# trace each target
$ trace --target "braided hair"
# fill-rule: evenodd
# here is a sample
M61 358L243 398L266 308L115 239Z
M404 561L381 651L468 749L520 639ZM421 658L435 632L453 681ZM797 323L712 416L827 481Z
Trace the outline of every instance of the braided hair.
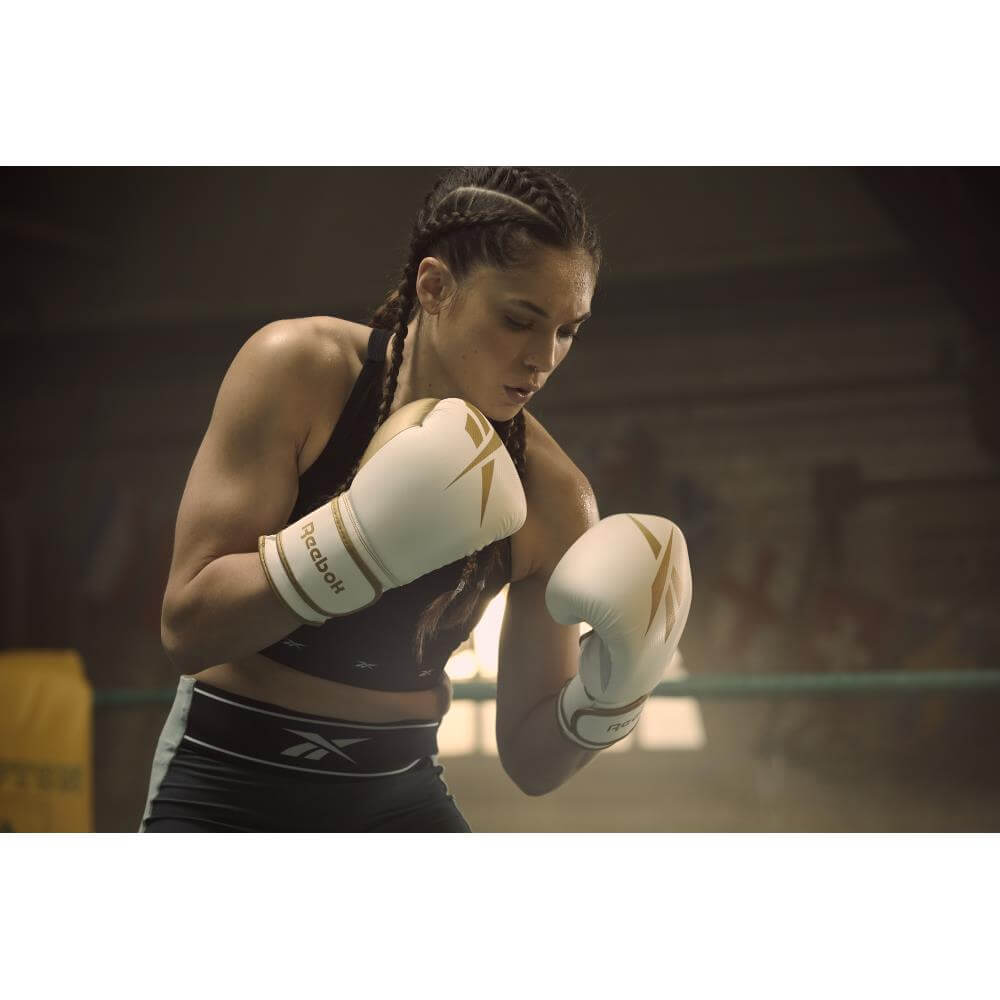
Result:
M482 265L507 271L525 263L541 246L570 251L583 250L590 255L596 276L603 258L598 236L576 191L553 171L532 168L478 167L452 169L442 176L427 195L413 225L406 262L398 282L370 318L369 325L394 332L392 355L386 369L372 435L387 418L395 395L408 325L420 309L415 286L420 262L432 255L444 261L459 284L475 268ZM465 623L474 613L485 585L494 571L502 566L509 575L505 557L509 550L501 540L467 557L456 588L434 598L421 615L412 646L416 661L421 664L427 643L441 626L450 627ZM526 476L524 415L522 410L510 421L490 421L511 455L523 484ZM346 491L357 472L360 457L334 494Z

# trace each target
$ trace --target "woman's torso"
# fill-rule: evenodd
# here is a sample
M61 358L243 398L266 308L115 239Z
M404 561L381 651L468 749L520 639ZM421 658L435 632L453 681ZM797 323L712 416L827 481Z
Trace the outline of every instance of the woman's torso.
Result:
M230 662L214 665L194 675L198 678L233 693L291 709L361 722L387 722L403 719L440 719L449 708L452 688L445 673L435 687L417 691L372 690L305 673L256 653ZM526 413L526 457L529 480L535 479L535 488L528 492L528 516L523 528L511 537L511 582L530 576L533 564L533 500L543 486L546 460L555 454L554 443L531 416ZM364 364L371 327L330 317L317 317L293 321L309 325L316 334L341 346L341 355L349 366L351 383L356 382ZM341 413L330 407L329 412L318 409L297 459L300 478L325 450Z

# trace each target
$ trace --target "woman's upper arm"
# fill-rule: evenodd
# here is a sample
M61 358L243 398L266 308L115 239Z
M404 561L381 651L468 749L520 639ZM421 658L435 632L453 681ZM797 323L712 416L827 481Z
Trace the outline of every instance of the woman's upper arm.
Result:
M541 503L536 532L534 571L524 579L510 585L500 640L497 697L497 737L502 754L504 744L511 739L524 716L542 700L557 693L578 668L579 625L559 625L549 615L545 602L545 591L549 578L565 552L575 540L598 521L597 505L590 483L580 471L574 467L560 473L548 494L553 500Z
M251 336L236 355L221 384L207 430L193 462L181 500L176 523L173 556L164 609L207 564L225 554L256 551L259 536L282 529L295 501L298 487L298 455L314 423L334 405L338 416L349 391L349 371L341 353L320 341L315 331L292 320L268 325Z

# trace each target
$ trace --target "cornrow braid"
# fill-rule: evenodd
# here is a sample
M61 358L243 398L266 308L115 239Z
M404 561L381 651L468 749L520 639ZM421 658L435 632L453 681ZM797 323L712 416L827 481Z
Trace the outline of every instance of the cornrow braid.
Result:
M430 254L444 259L458 282L480 264L507 271L528 259L541 246L588 252L593 262L595 277L603 259L599 239L575 190L553 171L531 168L502 167L498 168L457 168L442 176L427 195L412 228L406 263L399 281L370 318L369 325L392 331L394 337L371 434L387 419L395 397L407 333L417 305L416 279L421 261ZM434 599L422 613L412 644L417 663L422 663L428 644L441 626L452 627L466 623L475 613L489 578L501 567L509 577L510 567L505 565L508 546L498 541L466 558L457 586ZM526 424L522 410L511 421L490 421L510 453L523 484L526 480ZM357 472L360 457L334 494L347 490Z

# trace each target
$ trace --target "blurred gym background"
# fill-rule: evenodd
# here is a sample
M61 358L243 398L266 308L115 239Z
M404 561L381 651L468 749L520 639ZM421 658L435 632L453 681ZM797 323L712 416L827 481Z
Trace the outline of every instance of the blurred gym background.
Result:
M691 616L671 678L1000 671L1000 402L1000 303L994 242L1000 221L996 170L950 168L615 168L560 168L588 199L607 252L590 324L532 410L591 480L603 515L629 510L664 513L681 524L689 542L696 591ZM412 219L438 172L436 168L4 169L0 175L2 394L0 532L0 828L132 830L139 824L154 746L178 675L159 645L159 617L179 496L223 374L242 342L261 325L282 317L329 314L364 322L398 274ZM656 699L637 732L551 795L528 799L506 778L495 756L492 701L457 700L440 734L446 781L476 831L975 831L1000 829L998 691ZM72 678L49 725L92 750L92 761L61 759L53 744L31 745L16 735L33 722L31 698L14 712L8 684L51 668ZM448 667L456 683L494 677L498 605ZM24 659L22 650L74 650L79 658ZM60 795L79 799L73 820L60 818ZM80 662L94 694L93 706L80 680Z

